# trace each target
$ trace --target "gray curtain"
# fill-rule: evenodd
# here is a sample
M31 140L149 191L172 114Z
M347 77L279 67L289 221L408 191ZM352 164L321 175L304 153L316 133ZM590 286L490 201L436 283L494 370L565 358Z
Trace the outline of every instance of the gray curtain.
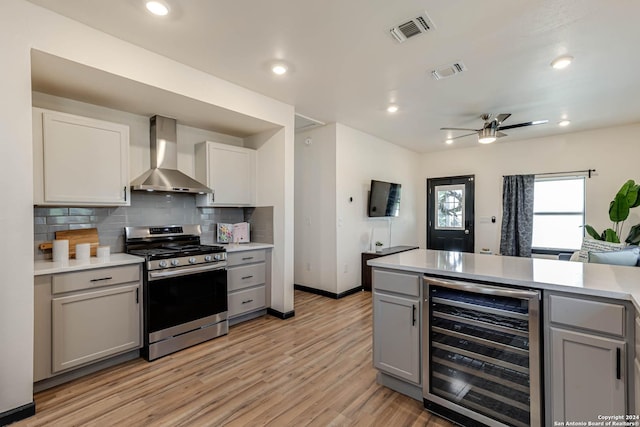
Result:
M531 257L531 252L533 221L533 206L535 175L514 175L514 176L503 176L503 207L502 226L500 248L500 253L503 255L527 257Z

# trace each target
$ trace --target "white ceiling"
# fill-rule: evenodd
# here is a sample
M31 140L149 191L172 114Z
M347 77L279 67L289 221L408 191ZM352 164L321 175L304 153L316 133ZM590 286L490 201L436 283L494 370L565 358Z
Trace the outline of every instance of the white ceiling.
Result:
M640 84L636 83L640 62L640 50L636 45L640 38L640 0L485 0L481 2L470 0L232 0L166 0L173 12L166 18L155 18L146 12L142 0L30 0L35 3L117 37L255 91L296 106L296 112L325 123L338 122L420 152L450 148L442 142L448 135L440 127L481 128L481 113L513 113L505 125L548 118L549 124L510 130L497 143L617 125L640 122ZM426 11L436 29L399 44L388 34L388 29ZM455 61L463 61L468 71L438 82L430 77L430 70ZM552 60L565 53L576 57L570 68L558 71L548 66ZM291 71L280 78L270 73L269 64L277 58L288 62ZM453 148L478 144L474 136L456 140ZM386 113L387 104L395 101L401 109L395 114ZM557 123L564 115L573 122L566 128L558 128Z

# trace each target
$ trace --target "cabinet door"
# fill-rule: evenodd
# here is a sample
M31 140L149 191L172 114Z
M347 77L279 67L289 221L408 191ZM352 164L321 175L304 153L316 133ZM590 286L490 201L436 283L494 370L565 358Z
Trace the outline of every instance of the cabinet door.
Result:
M80 365L128 350L138 348L140 343L139 284L131 285L91 292L87 292L52 299L52 321L53 371L56 372Z
M213 206L249 206L255 204L255 150L210 142L206 142L206 162L203 164L196 159L196 169L205 167L208 186L212 189L213 193L202 196L198 198L199 205L205 197L208 205ZM202 176L201 170L195 172L198 177Z
M43 204L129 205L129 130L128 126L67 114L52 112L43 112L43 175L44 195Z
M626 414L626 394L625 390L626 364L625 342L618 340L551 327L552 361L547 378L551 381L552 405L552 422L577 421L598 421L598 416L606 414Z
M420 371L420 304L418 299L407 298L374 292L374 334L373 338L374 366L379 370L420 385Z

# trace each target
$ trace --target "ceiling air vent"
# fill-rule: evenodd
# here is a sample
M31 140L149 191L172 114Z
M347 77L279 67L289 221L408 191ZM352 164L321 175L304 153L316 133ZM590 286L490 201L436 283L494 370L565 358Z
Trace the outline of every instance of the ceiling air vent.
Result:
M466 66L460 60L451 64L444 65L437 68L431 71L431 75L435 80L439 80L451 77L462 72L467 70Z
M408 39L427 32L435 28L431 19L424 13L417 16L417 17L402 23L388 30L397 42L402 43Z

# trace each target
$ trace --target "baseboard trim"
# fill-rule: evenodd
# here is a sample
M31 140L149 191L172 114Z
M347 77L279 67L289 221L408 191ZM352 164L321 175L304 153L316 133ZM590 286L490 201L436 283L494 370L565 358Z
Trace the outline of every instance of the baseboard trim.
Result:
M30 417L35 415L35 401L27 404L13 409L2 413L0 413L0 426L5 426L10 424Z
M280 319L285 320L291 318L295 316L295 310L292 310L288 312L284 313L279 311L272 308L267 308L267 314L271 315Z
M356 287L340 293L334 293L327 291L313 288L301 285L294 284L294 289L319 295L327 297L334 299L339 299L352 294L357 293L363 290L363 287L361 286Z

